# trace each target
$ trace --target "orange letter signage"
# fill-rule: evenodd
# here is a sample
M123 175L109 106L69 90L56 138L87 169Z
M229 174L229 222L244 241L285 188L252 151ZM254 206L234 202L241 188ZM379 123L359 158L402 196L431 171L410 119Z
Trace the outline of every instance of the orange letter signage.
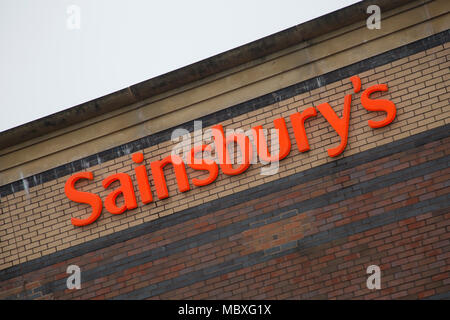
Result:
M339 135L341 139L341 143L337 147L331 148L327 150L330 157L335 157L342 153L347 145L348 137L349 123L350 115L351 99L351 95L346 95L345 98L343 114L341 120L337 115L328 103L320 104L317 108L330 124Z
M222 125L217 125L212 128L213 132L214 140L220 163L221 168L223 173L227 175L236 175L240 174L249 168L252 157L253 151L250 140L245 134L235 133L228 136L225 139ZM228 148L228 143L234 143L235 141L240 148L242 157L242 162L237 168L233 168L229 155Z
M120 187L113 191L106 197L105 202L105 207L110 213L115 214L121 214L126 210L130 210L136 208L137 206L135 195L131 178L128 174L122 173L118 173L109 176L102 181L104 188L106 188L113 182L117 180L120 182ZM116 199L119 194L123 194L125 202L121 207L117 207L116 203Z
M379 84L370 87L363 92L361 98L361 102L364 108L370 111L383 111L387 113L385 120L378 121L368 120L369 126L373 128L378 128L383 127L391 123L394 119L396 115L396 109L395 105L392 101L384 99L380 99L374 100L370 99L370 95L375 92L380 91L387 91L388 89L387 84Z
M220 123L211 128L214 141L214 145L198 145L186 152L187 164L191 169L206 171L207 175L204 179L193 178L192 183L196 186L205 186L215 181L219 173L219 166L224 174L233 176L243 173L249 168L253 155L253 145L246 134L233 132L225 137L223 127ZM105 189L115 181L120 181L120 187L108 194L104 200L106 210L113 214L120 214L127 210L137 208L137 202L131 177L126 173L117 173L106 177L102 182ZM173 154L158 161L151 162L150 166L157 197L163 199L169 197L164 168L168 164L172 165L180 193L191 190L185 164L180 156ZM262 125L254 126L251 130L259 159L268 162L274 162L279 161L287 157L291 150L291 142L285 119L277 118L273 122L278 134L278 154L273 149L270 153ZM98 195L88 192L82 192L75 189L75 183L81 179L93 179L93 172L82 172L72 175L65 184L65 192L68 198L73 201L90 205L92 209L91 215L85 219L71 218L71 223L76 226L82 226L90 224L98 219L102 211L102 200ZM321 104L316 108L341 138L339 145L327 150L329 157L335 157L341 154L346 147L348 140L352 95L346 94L344 100L344 104L341 119L327 102ZM396 107L392 101L384 99L371 99L370 95L375 92L388 90L387 84L378 84L370 87L361 94L361 104L367 111L381 111L386 113L386 117L379 121L368 120L368 125L373 128L379 128L388 125L396 118ZM299 152L305 152L310 150L305 128L305 120L318 115L315 107L310 107L301 112L295 112L289 116ZM147 204L153 201L147 169L143 163L144 159L143 153L137 152L132 155L132 161L137 164L142 164L135 167L137 185L142 203ZM238 145L242 161L234 167L231 158L229 144ZM349 78L353 86L353 92L358 94L361 90L361 79L356 75ZM218 160L203 159L203 152L212 153L212 146L215 146L215 152ZM124 204L118 208L116 201L119 194L123 194ZM197 153L202 153L202 157L196 158Z
M211 152L211 145L202 145L191 149L191 151L187 154L188 160L187 160L189 167L195 170L205 170L209 172L209 176L203 180L195 178L192 179L192 183L196 186L204 186L214 182L218 175L218 166L216 162L212 160L208 161L201 158L201 163L195 163L195 155L200 152L206 151Z
M92 193L87 192L83 192L76 190L74 186L77 181L81 179L87 179L92 180L93 176L92 172L80 172L70 176L65 185L65 193L68 198L73 201L80 203L84 203L88 204L92 207L92 211L90 216L85 219L71 218L71 223L76 226L84 226L92 223L97 220L101 213L102 209L102 202L101 198L97 195Z
M304 125L306 119L317 115L316 108L310 107L306 109L300 114L299 112L290 115L290 119L294 130L294 133L297 144L298 150L301 152L307 152L310 148L307 137L306 132Z
M160 161L155 161L151 163L151 169L155 185L157 195L159 199L164 199L169 196L166 181L164 175L163 169L167 164L171 163L174 168L176 178L180 192L184 192L190 190L188 179L184 162L178 155L170 155Z
M268 162L272 162L281 160L285 158L289 153L291 149L291 143L286 125L284 118L278 118L273 121L275 127L278 131L279 141L279 151L278 155L271 155L268 149L267 143L263 133L263 129L262 126L257 126L252 128L252 132L257 149L258 156L263 160Z

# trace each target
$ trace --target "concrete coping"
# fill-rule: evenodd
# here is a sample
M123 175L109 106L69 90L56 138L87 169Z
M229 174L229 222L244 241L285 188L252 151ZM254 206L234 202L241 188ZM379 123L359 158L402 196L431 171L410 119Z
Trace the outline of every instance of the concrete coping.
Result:
M366 9L368 5L376 4L380 7L382 12L394 9L409 2L409 0L365 0L279 32L200 61L109 94L24 124L1 132L0 137L0 150L27 140L33 139L63 128L144 100L216 74L285 49L357 22L367 19Z

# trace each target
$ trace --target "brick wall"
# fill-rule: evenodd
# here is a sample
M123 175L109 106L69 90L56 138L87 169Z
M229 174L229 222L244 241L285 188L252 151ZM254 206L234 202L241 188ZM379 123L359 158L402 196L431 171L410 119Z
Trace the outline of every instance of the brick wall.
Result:
M448 230L450 213L448 209L450 137L437 139L428 134L392 146L380 156L376 153L365 154L361 157L350 157L350 161L333 170L318 170L266 185L265 189L253 190L246 201L240 197L228 198L228 205L200 207L194 216L174 215L158 220L150 229L135 232L116 242L111 238L105 247L60 262L2 283L4 297L32 298L36 297L55 298L233 298L237 299L294 298L421 298L448 292L450 285L448 273L450 243ZM66 266L76 263L82 270L82 290L69 290L65 288ZM382 272L382 290L373 292L366 288L366 267L372 264L380 265ZM425 144L418 147L412 147L419 141ZM444 132L432 132L439 138ZM287 186L279 192L280 185Z
M326 150L339 144L339 137L320 114L308 120L306 126L311 150L305 153L298 152L289 115L327 101L340 116L345 95L353 92L347 75L323 85L305 85L304 92L220 121L224 128L240 128L247 130L257 125L270 129L275 118L285 117L292 143L291 153L280 164L279 173L262 177L260 164L254 164L240 176L226 176L221 173L214 183L182 193L178 191L173 173L166 170L170 198L143 205L138 197L139 208L113 216L105 210L94 224L81 228L70 225L70 217L86 217L90 211L88 206L72 202L64 195L64 185L69 175L62 175L50 181L3 195L1 199L0 244L0 298L297 298L419 298L449 294L448 272L449 164L449 68L450 46L447 42L355 73L362 79L362 91L374 84L387 83L389 91L377 96L392 100L397 106L397 118L385 128L373 129L367 125L367 120L381 120L385 115L367 112L360 103L361 93L353 94L348 145L337 159L328 157ZM77 184L78 189L97 193L104 199L114 186L105 191L100 182L111 173L126 172L135 180L132 157L128 154L95 165L85 164L94 174L95 182ZM168 155L175 143L167 140L142 149L147 164ZM382 273L382 291L369 291L365 285L365 268L371 264L381 265ZM65 288L66 269L69 264L78 264L82 270L82 290L70 291ZM188 168L189 179L200 175Z

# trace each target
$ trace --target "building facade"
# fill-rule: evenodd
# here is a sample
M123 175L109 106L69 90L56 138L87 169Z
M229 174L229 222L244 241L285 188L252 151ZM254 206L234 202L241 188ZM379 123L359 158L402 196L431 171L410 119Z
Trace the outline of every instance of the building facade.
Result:
M0 134L0 299L442 299L450 297L449 261L450 182L450 71L450 2L444 0L424 1L364 1L205 60ZM238 164L190 163L189 156L197 142L213 155L223 144L237 148ZM368 29L366 8L373 3L381 7L381 28ZM79 266L81 289L68 289L68 266ZM380 267L380 288L368 288L369 266ZM260 128L267 129L267 149L255 143ZM185 148L178 158L170 156L181 144ZM279 140L279 149L271 148Z

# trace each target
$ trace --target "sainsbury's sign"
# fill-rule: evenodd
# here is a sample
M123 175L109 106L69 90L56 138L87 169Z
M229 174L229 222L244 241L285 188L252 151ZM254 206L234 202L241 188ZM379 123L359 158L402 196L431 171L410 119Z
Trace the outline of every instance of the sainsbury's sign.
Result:
M277 118L273 122L278 134L277 154L269 152L262 126L254 126L250 131L253 142L249 139L248 135L241 133L225 134L221 124L216 125L211 128L213 143L196 145L185 154L185 160L178 155L171 154L162 159L150 163L150 169L157 198L164 199L169 197L167 185L163 169L166 165L172 164L179 192L188 192L191 187L190 183L196 186L204 186L210 184L216 180L220 170L223 174L232 176L240 174L247 170L252 162L254 151L260 159L269 162L277 162L287 157L291 149L291 141L284 118ZM75 188L76 182L82 179L94 180L93 172L87 171L77 173L69 177L65 185L65 195L74 202L88 204L92 209L89 217L82 219L71 217L71 223L76 226L84 226L95 222L102 213L103 205L108 212L116 215L138 207L132 179L129 174L123 173L115 173L102 180L102 185L106 190L113 182L118 181L121 186L110 192L103 201L100 196L95 193L80 191ZM344 99L342 117L338 116L328 103L322 103L315 108L310 107L301 112L296 112L290 115L289 119L292 125L297 146L300 152L305 152L310 149L305 128L305 121L309 118L317 116L319 112L327 121L340 137L340 144L327 150L329 157L335 157L341 154L347 146L352 95L348 93ZM379 128L388 125L396 118L396 107L392 101L384 99L371 99L370 94L377 92L383 92L388 90L387 84L377 84L366 89L361 96L361 104L367 111L381 111L386 113L385 118L379 121L368 120L368 125L372 128ZM139 165L134 168L138 190L142 204L147 204L154 201L147 169L143 163L144 159L143 154L139 152L132 155L132 161ZM186 164L194 170L204 171L207 175L205 179L192 178L190 182L186 170ZM231 161L229 144L237 145L241 156L237 166ZM350 80L353 86L353 92L358 93L361 89L361 79L357 76L352 76ZM216 160L203 158L203 153L211 153L214 148L216 156ZM119 195L123 195L123 204L119 207L115 201Z

